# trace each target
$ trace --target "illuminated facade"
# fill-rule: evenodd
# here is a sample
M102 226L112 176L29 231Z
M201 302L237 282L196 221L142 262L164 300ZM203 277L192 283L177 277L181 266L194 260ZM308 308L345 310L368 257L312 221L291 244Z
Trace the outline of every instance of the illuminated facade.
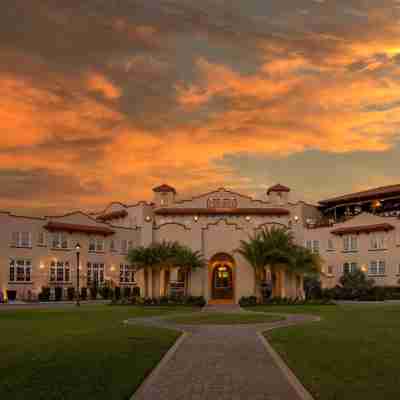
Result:
M237 302L242 296L254 295L254 271L236 251L240 242L256 231L276 225L291 229L296 242L320 253L324 260L323 280L324 286L334 286L346 269L361 268L381 285L396 285L400 275L400 221L397 213L396 196L400 197L400 185L389 190L381 188L364 195L360 193L320 202L319 206L290 201L290 189L281 185L272 186L262 199L254 199L223 188L188 199L178 199L174 188L163 184L153 189L154 197L152 203L142 202L131 205L112 203L103 212L89 215L79 212L59 216L33 217L17 216L7 212L0 212L1 229L0 234L0 290L3 296L11 299L36 300L43 288L50 288L51 297L67 298L68 289L76 286L77 263L75 245L80 243L80 288L109 285L113 287L130 288L143 296L158 297L177 291L196 296L203 295L207 301ZM207 268L187 273L174 269L155 271L132 271L125 259L129 249L139 245L165 241L177 241L201 252L207 261ZM302 276L284 270L271 277L267 269L262 278L265 282L274 279L274 296L303 297Z

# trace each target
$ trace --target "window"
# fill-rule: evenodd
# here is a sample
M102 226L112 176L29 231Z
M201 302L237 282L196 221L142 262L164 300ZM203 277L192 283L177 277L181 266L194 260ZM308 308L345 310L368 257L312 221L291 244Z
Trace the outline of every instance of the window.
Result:
M52 261L50 265L50 274L49 278L50 282L70 282L71 280L71 275L70 266L69 262L59 261Z
M385 261L382 260L376 261L375 260L370 262L368 272L369 275L385 275L386 268L386 264Z
M29 232L13 232L12 235L12 241L11 245L15 247L23 247L28 248L32 247L31 238L31 233Z
M370 249L373 250L377 250L384 249L385 247L385 238L384 234L372 234L370 238Z
M357 268L357 263L353 262L349 263L347 262L343 264L343 273L351 273L356 271L358 267Z
M346 251L356 251L358 248L358 240L357 236L352 235L350 236L348 235L343 237L343 250Z
M113 239L111 239L110 244L110 252L116 252L117 250L117 245L115 240Z
M128 252L128 241L126 240L122 240L121 243L121 253L125 254L126 253Z
M57 232L52 234L52 248L57 249L67 249L69 248L68 243L68 237L66 233L63 233Z
M207 202L207 207L210 208L236 208L237 206L237 200L234 198L209 198Z
M46 236L44 231L40 231L42 232L39 232L38 239L38 246L45 246L46 244Z
M334 249L334 244L333 239L328 239L327 250L329 251L333 251Z
M31 282L31 276L32 266L30 260L18 259L11 259L9 267L9 282Z
M330 266L327 267L327 274L329 275L333 275L334 273L334 267L330 265Z
M319 254L320 245L319 240L307 240L306 243L306 248L310 250L311 252Z
M94 238L90 238L89 241L89 252L104 252L104 239Z
M102 263L92 263L88 262L87 265L87 286L91 286L94 285L96 286L104 283L104 264Z
M135 283L135 272L130 265L124 264L120 264L120 283Z

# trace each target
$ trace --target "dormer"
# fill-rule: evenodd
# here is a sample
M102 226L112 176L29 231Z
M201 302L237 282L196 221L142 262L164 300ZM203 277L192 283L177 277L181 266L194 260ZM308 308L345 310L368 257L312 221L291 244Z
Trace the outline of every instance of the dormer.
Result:
M163 184L154 188L153 187L154 197L154 202L157 208L158 207L170 207L175 201L176 190L172 187L166 184Z
M280 205L288 203L289 200L289 196L290 188L287 187L278 183L267 190L267 196L270 203Z

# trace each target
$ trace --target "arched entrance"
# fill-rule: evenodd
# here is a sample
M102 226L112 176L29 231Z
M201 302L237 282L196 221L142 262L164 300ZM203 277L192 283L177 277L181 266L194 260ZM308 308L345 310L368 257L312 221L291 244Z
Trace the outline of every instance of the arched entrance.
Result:
M210 260L209 267L210 289L210 296L212 300L234 300L234 261L232 257L227 254L223 253L218 253Z

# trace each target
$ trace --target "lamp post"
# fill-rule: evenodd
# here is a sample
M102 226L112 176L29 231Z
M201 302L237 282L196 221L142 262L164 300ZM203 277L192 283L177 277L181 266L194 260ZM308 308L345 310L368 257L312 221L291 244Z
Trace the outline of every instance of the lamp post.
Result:
M77 279L76 277L77 289L76 302L76 306L80 306L80 292L79 271L79 267L80 249L80 245L78 242L76 245L77 269Z

